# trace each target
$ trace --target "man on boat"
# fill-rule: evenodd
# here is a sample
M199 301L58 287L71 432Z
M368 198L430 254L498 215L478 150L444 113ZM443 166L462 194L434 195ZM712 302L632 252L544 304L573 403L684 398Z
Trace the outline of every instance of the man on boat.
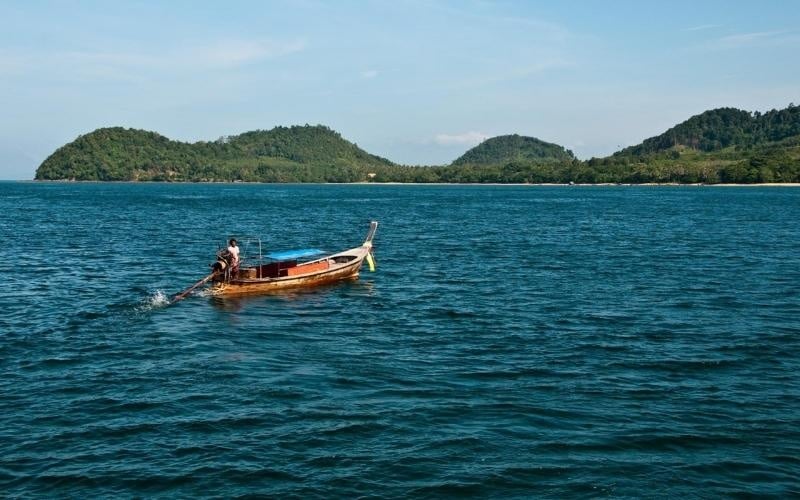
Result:
M231 275L235 276L238 271L239 265L239 249L236 239L231 238L229 242L229 245L227 249L230 255Z

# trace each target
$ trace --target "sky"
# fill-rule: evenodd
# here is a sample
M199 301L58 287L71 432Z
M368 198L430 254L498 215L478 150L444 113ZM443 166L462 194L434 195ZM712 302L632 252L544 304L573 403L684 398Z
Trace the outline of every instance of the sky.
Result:
M368 1L269 0L212 2L197 1L74 1L0 0L0 179L32 179L38 166L57 148L100 127L117 126L155 131L174 140L192 142L289 125L324 124L369 152L402 164L422 165L447 164L488 137L516 133L563 145L581 158L602 157L656 135L704 110L726 106L762 112L800 103L800 2L793 0L552 1L406 0Z

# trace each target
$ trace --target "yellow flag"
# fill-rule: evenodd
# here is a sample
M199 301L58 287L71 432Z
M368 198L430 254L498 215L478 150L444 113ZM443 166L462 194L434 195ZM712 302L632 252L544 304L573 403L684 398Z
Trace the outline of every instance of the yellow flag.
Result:
M370 272L374 272L376 268L375 261L371 253L367 253L366 259L369 267Z

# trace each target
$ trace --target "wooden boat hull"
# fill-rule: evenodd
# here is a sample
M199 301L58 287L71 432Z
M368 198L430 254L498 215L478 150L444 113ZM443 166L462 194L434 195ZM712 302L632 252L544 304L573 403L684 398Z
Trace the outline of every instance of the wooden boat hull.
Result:
M218 280L207 290L212 296L230 296L260 294L286 289L311 287L358 278L361 267L372 251L372 242L378 222L373 222L365 242L360 246L319 259L299 264L294 264L278 273L279 276L259 277L268 266L246 268L240 271L237 276L226 280Z

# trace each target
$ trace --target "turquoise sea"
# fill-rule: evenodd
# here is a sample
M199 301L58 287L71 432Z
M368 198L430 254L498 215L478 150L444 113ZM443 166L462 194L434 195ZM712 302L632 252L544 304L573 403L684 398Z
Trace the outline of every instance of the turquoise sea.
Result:
M499 498L800 496L800 189L773 187L649 187L162 184L105 184L0 182L0 258L3 274L0 302L0 497L121 497L432 498L456 496ZM375 241L377 272L363 271L360 281L266 296L221 300L199 294L167 308L164 298L206 275L215 250L229 236L260 236L267 251L311 247L335 251L360 244L372 219L381 221Z

